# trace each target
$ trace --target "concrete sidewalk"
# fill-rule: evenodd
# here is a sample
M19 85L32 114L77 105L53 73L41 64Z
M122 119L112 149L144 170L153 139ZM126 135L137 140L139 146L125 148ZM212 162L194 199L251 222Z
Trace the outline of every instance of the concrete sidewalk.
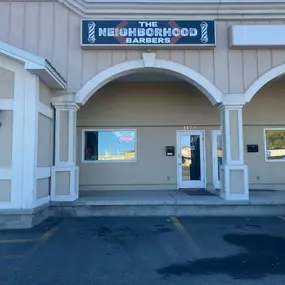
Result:
M279 191L261 191L251 192L249 201L226 201L215 195L189 195L182 191L158 191L105 191L83 192L78 200L71 202L52 202L51 209L52 216L61 217L82 217L105 216L281 216L285 215L285 192Z
M78 200L70 203L74 205L78 205L82 204L89 205L162 205L242 205L246 204L261 205L285 205L285 191L260 191L256 190L250 191L250 201L226 201L209 191L209 195L189 195L181 190L163 190L131 191L125 190L127 191L82 191ZM64 202L64 204L68 204L70 202Z

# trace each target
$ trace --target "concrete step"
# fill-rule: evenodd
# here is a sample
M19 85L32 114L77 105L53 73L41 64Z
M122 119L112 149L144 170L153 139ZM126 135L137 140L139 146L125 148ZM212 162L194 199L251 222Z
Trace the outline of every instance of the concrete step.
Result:
M86 205L70 205L59 204L50 206L50 215L58 217L91 217L122 216L131 217L140 216L144 217L159 216L285 216L285 209L284 205L257 205L245 204L213 205L96 205L92 204Z

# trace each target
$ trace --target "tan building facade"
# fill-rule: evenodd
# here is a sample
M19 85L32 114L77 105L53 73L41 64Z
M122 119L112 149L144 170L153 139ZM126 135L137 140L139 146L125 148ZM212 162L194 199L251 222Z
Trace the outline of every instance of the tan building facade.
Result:
M285 118L284 113L285 93L285 40L277 35L285 32L285 21L280 9L285 7L285 2L259 1L237 5L229 3L221 4L216 1L208 1L207 5L198 1L160 1L128 1L118 4L114 1L59 0L55 1L6 1L0 3L0 34L0 142L0 209L32 209L53 201L75 201L83 191L114 190L126 190L207 189L227 200L248 200L250 192L258 189L271 190L285 190ZM193 21L199 24L198 28L181 28L178 24ZM125 33L138 33L143 29L146 36L139 36L137 41ZM129 21L129 25L142 25L129 30L119 25ZM172 25L172 30L160 28L159 24ZM214 32L204 30L205 22L208 28L213 24ZM89 29L84 35L83 20ZM89 44L83 45L84 36L88 37ZM117 34L112 23L118 21ZM98 28L101 20L107 28ZM178 45L184 38L190 42ZM170 44L166 39L171 30ZM105 43L96 45L96 39ZM205 39L215 41L209 45ZM198 36L199 44L193 40Z

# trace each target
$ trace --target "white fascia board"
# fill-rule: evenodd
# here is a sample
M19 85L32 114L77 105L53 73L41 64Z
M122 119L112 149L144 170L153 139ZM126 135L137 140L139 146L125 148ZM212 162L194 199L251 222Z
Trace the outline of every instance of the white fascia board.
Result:
M64 89L66 86L66 82L64 79L47 60L31 53L8 44L0 41L0 54L1 54L12 59L24 64L26 71L27 69L30 73L38 75L42 81L46 83L50 87L56 89Z
M99 0L81 0L81 2L92 3L96 4L115 3L134 3L132 4L141 3L155 4L157 3L186 4L184 3L191 4L225 4L229 3L233 4L250 4L255 3L253 4L260 3L285 3L285 0L255 0L103 0L105 1Z
M234 25L230 27L230 46L233 48L251 48L266 47L270 48L285 47L285 24L275 25L277 24L259 25L252 24L250 25Z

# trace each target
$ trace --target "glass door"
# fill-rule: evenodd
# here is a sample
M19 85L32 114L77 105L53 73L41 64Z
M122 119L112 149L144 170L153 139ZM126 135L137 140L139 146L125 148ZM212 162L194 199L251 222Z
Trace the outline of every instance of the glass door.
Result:
M205 188L205 183L204 150L204 131L177 131L177 151L178 183L178 188Z
M215 189L220 189L220 168L222 164L223 153L222 146L222 138L221 131L217 130L214 130L212 133L212 150L213 160L212 158L213 164L213 181Z

